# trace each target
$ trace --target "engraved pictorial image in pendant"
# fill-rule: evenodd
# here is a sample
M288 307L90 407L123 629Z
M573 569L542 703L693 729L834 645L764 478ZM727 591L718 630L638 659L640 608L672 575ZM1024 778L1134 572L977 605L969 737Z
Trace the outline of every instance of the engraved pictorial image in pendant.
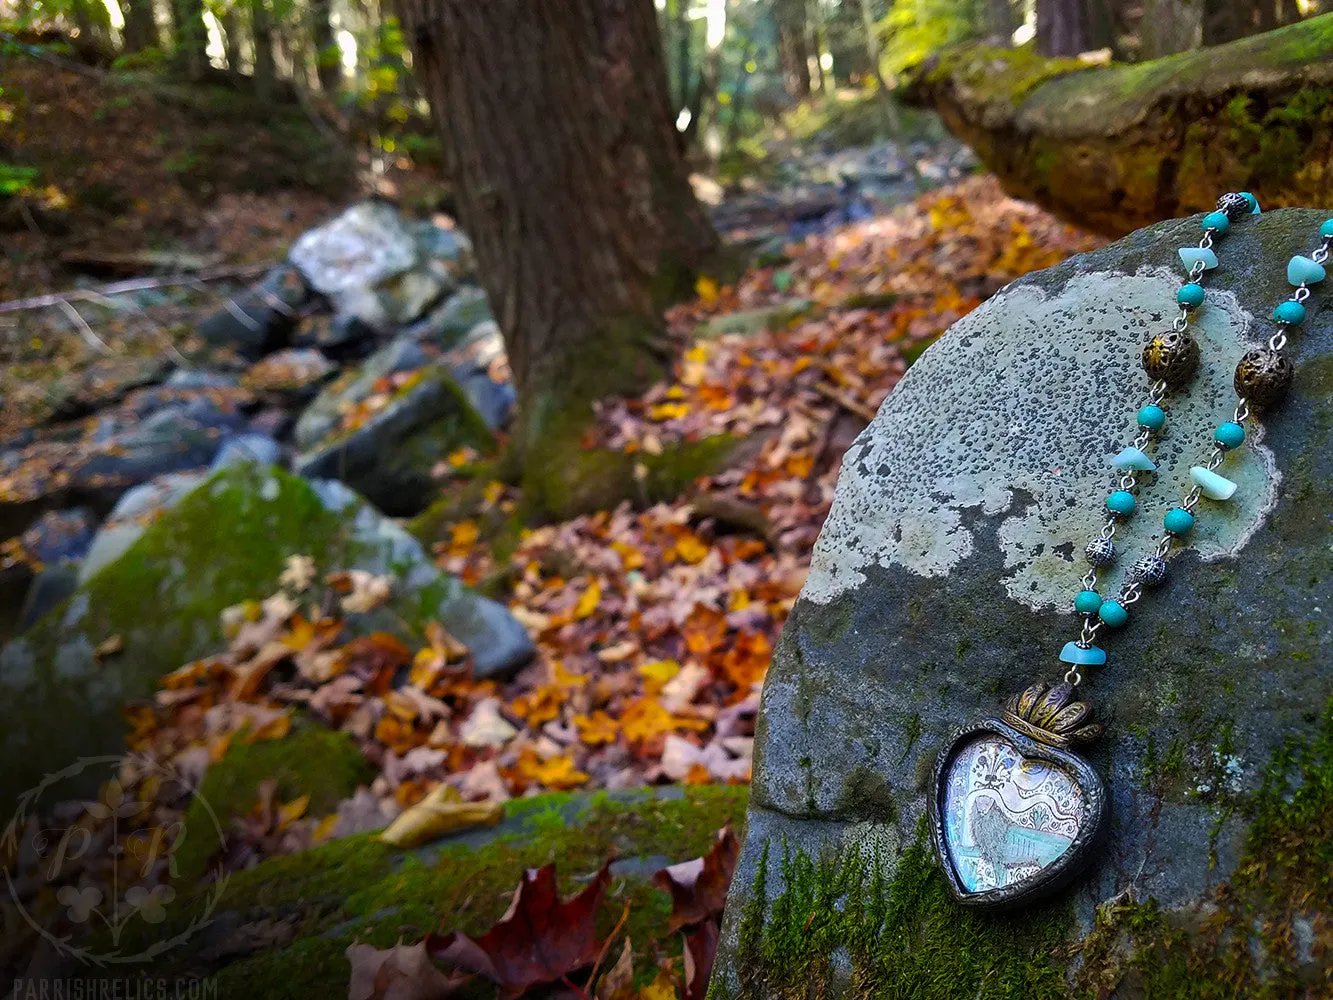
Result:
M931 818L937 851L954 895L962 903L981 906L1006 906L1061 887L1086 863L1105 820L1105 790L1100 776L1084 759L1067 749L1070 744L1095 738L1101 727L1087 723L1088 707L1072 700L1072 687L1063 683L1051 689L1038 684L1011 699L1003 721L991 718L960 730L937 760Z

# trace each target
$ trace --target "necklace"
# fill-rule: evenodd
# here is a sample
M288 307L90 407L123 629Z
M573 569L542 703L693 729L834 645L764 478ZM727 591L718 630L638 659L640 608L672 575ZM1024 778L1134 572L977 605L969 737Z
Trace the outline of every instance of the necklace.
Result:
M1104 666L1108 655L1094 643L1102 630L1123 627L1146 590L1164 582L1173 550L1183 547L1195 524L1200 500L1229 501L1238 486L1217 472L1228 453L1245 443L1247 419L1280 401L1292 382L1293 366L1283 353L1290 330L1304 321L1311 286L1323 280L1333 241L1333 218L1320 226L1321 245L1309 255L1291 257L1286 273L1294 294L1274 309L1277 331L1264 346L1247 352L1237 365L1233 384L1239 400L1230 418L1215 429L1208 456L1189 471L1190 488L1183 501L1165 513L1161 535L1149 553L1132 564L1116 597L1107 599L1098 590L1099 572L1115 562L1117 527L1136 513L1139 476L1157 470L1147 448L1165 425L1167 392L1186 383L1198 368L1201 350L1189 331L1191 316L1205 302L1204 273L1219 266L1214 246L1242 216L1260 213L1256 199L1247 193L1224 195L1202 220L1203 236L1198 245L1178 250L1188 277L1176 294L1180 311L1168 331L1153 337L1143 350L1142 365L1151 382L1147 402L1136 412L1137 436L1111 460L1118 480L1104 503L1108 519L1084 551L1089 565L1073 608L1083 619L1080 637L1065 644L1058 657L1068 667L1059 683L1037 683L1010 698L999 718L982 719L957 731L935 763L929 814L936 851L955 899L968 906L1011 906L1064 887L1087 863L1106 822L1107 796L1101 775L1073 749L1102 735L1103 725L1093 722L1090 705L1075 697L1085 669Z

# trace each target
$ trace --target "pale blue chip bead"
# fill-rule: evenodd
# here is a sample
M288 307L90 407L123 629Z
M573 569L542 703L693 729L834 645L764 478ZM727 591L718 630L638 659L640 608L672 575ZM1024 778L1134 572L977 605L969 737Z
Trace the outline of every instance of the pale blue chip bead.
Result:
M1085 649L1072 640L1064 645L1059 657L1061 661L1077 665L1100 666L1106 664L1107 656L1105 651L1098 647L1092 646Z
M1204 270L1210 270L1218 267L1218 260L1215 253L1211 249L1202 247L1186 247L1179 249L1179 255L1186 269L1191 271L1197 262L1204 261Z
M1135 447L1131 446L1125 448L1114 457L1111 463L1114 468L1121 469L1131 469L1139 471L1155 471L1157 466L1143 451Z
M1199 489L1202 495L1210 499L1222 501L1229 500L1235 493L1237 489L1237 484L1213 471L1201 466L1194 466L1190 471L1191 480Z
M1326 276L1326 271L1324 267L1310 258L1298 255L1290 259L1287 270L1287 275L1289 283L1294 286L1314 284L1321 282Z

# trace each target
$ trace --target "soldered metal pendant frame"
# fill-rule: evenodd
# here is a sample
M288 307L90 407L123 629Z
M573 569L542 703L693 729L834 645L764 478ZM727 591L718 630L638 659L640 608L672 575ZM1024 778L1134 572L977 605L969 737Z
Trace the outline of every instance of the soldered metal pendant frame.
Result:
M1002 909L1031 902L1061 890L1089 863L1107 820L1107 793L1101 777L1087 761L1067 747L1090 740L1101 733L1100 725L1083 725L1091 712L1085 704L1072 701L1073 689L1067 683L1054 686L1036 685L1011 699L1001 719L990 718L959 728L937 758L934 769L929 813L932 841L952 894L960 904L972 907ZM1033 763L1059 773L1077 787L1082 801L1082 814L1074 834L1060 854L1033 872L1012 883L979 889L969 885L950 851L946 802L950 775L959 756L990 736L1011 748L1023 763Z

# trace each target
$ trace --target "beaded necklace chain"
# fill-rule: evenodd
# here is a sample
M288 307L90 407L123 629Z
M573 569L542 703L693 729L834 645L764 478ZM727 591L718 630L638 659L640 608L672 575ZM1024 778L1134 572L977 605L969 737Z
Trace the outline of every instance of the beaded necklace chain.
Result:
M1226 236L1235 221L1260 212L1257 200L1249 193L1225 194L1202 220L1203 235L1198 245L1178 250L1188 276L1175 296L1180 309L1169 330L1152 338L1142 352L1142 365L1151 382L1146 402L1136 412L1136 437L1111 460L1118 477L1104 504L1108 520L1084 550L1089 566L1073 608L1083 619L1080 637L1065 644L1059 658L1069 666L1060 684L1035 684L1008 700L1001 719L985 719L960 729L936 761L930 818L936 848L955 899L970 906L1006 906L1061 887L1085 864L1107 816L1106 790L1099 773L1070 747L1096 739L1104 727L1091 721L1091 707L1074 698L1084 667L1105 665L1107 654L1093 643L1102 629L1122 627L1146 589L1164 582L1172 554L1186 545L1203 498L1225 502L1235 494L1238 485L1218 473L1228 453L1242 446L1252 414L1278 402L1289 388L1295 370L1283 352L1290 331L1304 320L1311 286L1322 281L1333 244L1333 218L1320 225L1321 244L1308 256L1291 257L1286 274L1295 292L1273 311L1278 328L1265 346L1248 351L1237 365L1233 382L1238 400L1230 419L1215 428L1209 454L1189 471L1191 486L1183 500L1164 514L1162 530L1150 552L1131 566L1116 597L1105 600L1097 589L1098 573L1116 560L1115 536L1120 525L1136 513L1139 475L1157 470L1148 449L1166 425L1166 396L1189 381L1199 366L1201 349L1190 333L1191 320L1206 298L1203 275L1219 266L1213 243Z

